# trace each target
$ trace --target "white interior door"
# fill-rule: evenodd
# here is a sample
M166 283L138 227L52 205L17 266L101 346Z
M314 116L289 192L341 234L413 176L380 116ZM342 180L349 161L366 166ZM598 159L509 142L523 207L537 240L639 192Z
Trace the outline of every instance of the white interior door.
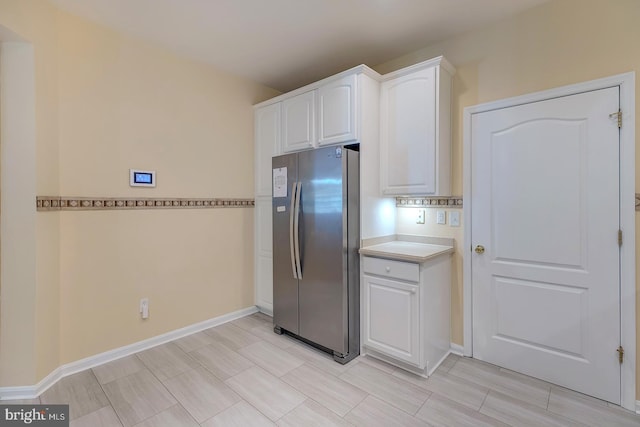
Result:
M482 250L471 252L473 332L473 357L552 382L615 403L620 403L620 367L616 350L620 344L620 264L617 234L620 226L619 205L619 130L616 121L608 116L619 108L619 88L615 87L474 114L471 123L471 163L472 191L471 246Z

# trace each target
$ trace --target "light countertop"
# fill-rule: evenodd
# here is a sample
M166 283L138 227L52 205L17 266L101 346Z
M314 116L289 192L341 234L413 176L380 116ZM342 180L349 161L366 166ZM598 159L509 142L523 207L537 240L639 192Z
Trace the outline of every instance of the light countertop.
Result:
M394 241L361 247L359 254L370 256L413 262L421 263L438 256L454 252L453 246L405 241L396 240Z

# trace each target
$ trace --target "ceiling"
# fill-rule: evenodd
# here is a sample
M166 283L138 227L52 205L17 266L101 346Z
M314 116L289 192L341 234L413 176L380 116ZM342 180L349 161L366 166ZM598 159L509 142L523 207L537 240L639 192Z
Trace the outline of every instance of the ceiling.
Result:
M111 28L164 46L184 56L211 64L226 71L243 76L284 92L304 85L359 64L377 65L446 38L477 28L542 3L548 0L50 0L61 9Z

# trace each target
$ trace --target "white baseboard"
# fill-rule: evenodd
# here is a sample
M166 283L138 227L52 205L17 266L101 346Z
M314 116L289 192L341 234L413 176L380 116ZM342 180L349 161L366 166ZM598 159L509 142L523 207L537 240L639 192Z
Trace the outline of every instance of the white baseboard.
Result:
M30 399L36 398L62 378L75 373L134 354L139 352L201 331L258 312L257 307L253 306L243 309L172 331L122 347L92 356L60 366L36 384L31 386L0 387L0 400L7 400Z
M464 354L464 348L462 345L454 344L456 343L451 343L450 346L450 351L451 353L459 356L463 356Z
M640 401L638 400L636 400L636 411L635 409L636 414L640 415Z
M382 361L410 372L418 376L422 377L427 378L428 376L425 369L420 369L410 364L404 362L371 348L364 346L361 355L365 355Z
M259 306L257 307L258 311L271 317L273 317L273 309L265 306Z
M441 359L431 366L430 367L428 363L427 370L427 376L431 376L435 371L453 351L449 350L441 357Z

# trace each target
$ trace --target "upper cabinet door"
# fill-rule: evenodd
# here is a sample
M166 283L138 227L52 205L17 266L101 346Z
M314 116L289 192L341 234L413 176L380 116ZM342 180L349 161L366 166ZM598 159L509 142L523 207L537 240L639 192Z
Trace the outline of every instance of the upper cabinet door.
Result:
M273 156L280 154L281 116L281 103L279 102L255 110L255 191L257 196L270 196L272 189L271 183L272 179L271 165Z
M381 86L381 138L380 165L382 193L386 195L450 195L449 183L450 157L449 117L450 77L446 75L444 80L440 80L437 65L384 82Z
M318 117L318 145L322 146L324 145L339 144L357 140L356 105L356 93L357 75L352 74L318 88L318 109L317 113Z
M283 133L282 137L283 145L283 152L289 152L312 148L315 142L315 89L282 101L282 127Z

